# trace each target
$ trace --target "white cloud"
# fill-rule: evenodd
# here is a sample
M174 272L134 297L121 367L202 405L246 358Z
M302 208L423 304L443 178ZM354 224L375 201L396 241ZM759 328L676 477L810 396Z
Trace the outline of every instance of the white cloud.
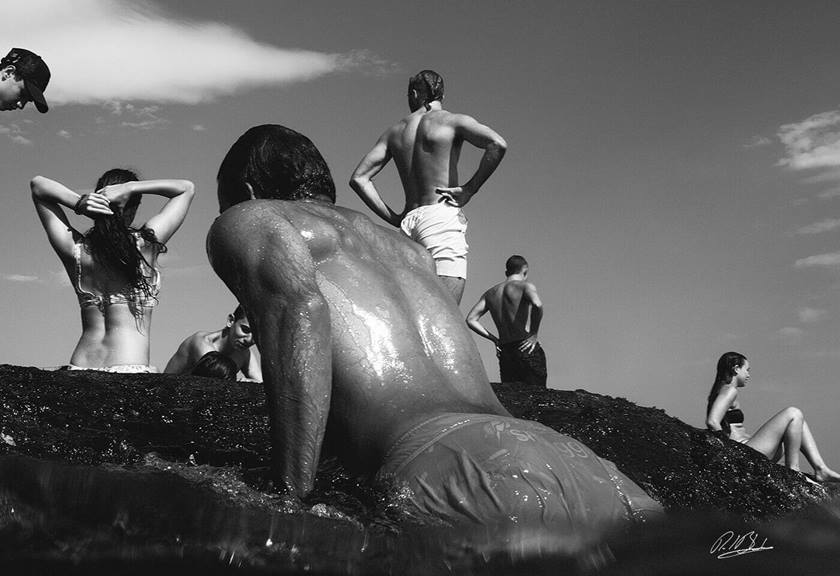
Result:
M60 137L64 139L71 139L71 133L68 131L63 129L59 131L58 130L57 135Z
M817 322L824 318L827 314L827 311L823 309L819 309L808 307L802 307L797 311L800 322L808 324Z
M341 70L382 67L383 63L365 52L334 54L278 47L256 41L242 31L224 23L187 21L173 16L151 2L142 0L30 0L24 3L6 3L0 23L0 35L6 45L27 47L39 53L51 68L52 78L46 93L50 105L78 103L86 104L119 101L153 101L157 103L197 103L256 87L280 85L304 81Z
M11 135L10 137L11 141L17 144L27 146L32 146L33 142L29 139L21 135L17 134L18 135Z
M749 141L742 145L745 148L753 148L767 146L773 142L771 139L764 136L757 135L752 137Z
M840 219L826 219L802 227L797 230L796 233L802 235L806 235L817 234L830 231L835 229L840 228Z
M204 125L200 124L196 124L191 126L191 129L195 131L200 132L206 131L206 127Z
M802 339L804 332L801 328L795 327L784 327L777 331L777 336L791 343L795 343Z
M798 268L821 267L831 268L840 267L840 252L834 252L815 255L796 260L794 266Z
M835 168L840 167L840 110L834 110L813 115L800 122L782 125L779 129L777 135L786 148L786 156L780 160L779 164L796 170L816 168Z
M830 183L840 181L840 169L835 169L831 170L826 170L817 174L814 174L802 179L802 182L810 184L817 184L829 182Z
M126 118L119 124L124 127L136 128L146 130L161 127L169 124L169 120L158 115L160 107L155 105L137 107L129 103L122 106L120 112L113 112L117 115Z
M822 199L829 199L834 198L840 196L840 187L836 188L832 188L824 191L819 194L818 193L818 197Z
M40 282L39 276L16 274L3 274L2 278L8 281L19 283L33 283Z
M13 142L20 145L30 146L32 145L32 141L25 137L26 132L16 123L12 123L8 125L0 125L0 135L4 135L7 137Z

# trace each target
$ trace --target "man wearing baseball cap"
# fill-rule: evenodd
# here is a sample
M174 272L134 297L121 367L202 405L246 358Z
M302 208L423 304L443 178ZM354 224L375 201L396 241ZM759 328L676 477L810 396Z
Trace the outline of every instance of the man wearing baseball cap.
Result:
M44 96L44 92L49 82L51 75L49 68L40 56L28 50L20 48L13 48L7 55L0 60L0 110L6 110L23 109L27 102L33 102L39 112L44 113L48 111L48 106Z

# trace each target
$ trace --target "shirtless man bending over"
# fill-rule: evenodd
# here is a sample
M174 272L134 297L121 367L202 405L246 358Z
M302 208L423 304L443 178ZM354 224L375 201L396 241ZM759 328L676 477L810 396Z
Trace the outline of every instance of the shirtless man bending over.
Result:
M522 256L513 255L506 262L506 280L487 290L467 315L467 325L479 335L495 343L499 360L501 381L506 382L518 382L545 387L547 375L545 354L538 341L538 333L543 313L542 304L534 284L527 282L528 263ZM480 322L480 318L489 311L499 333L498 337L489 332Z
M444 86L441 76L430 70L424 70L409 80L408 101L411 113L383 133L374 147L361 161L352 176L350 185L367 205L386 222L401 228L408 236L428 249L435 261L437 274L459 304L465 287L467 244L465 238L467 220L461 210L478 191L500 163L506 151L506 142L499 134L467 115L451 113L442 109ZM373 179L391 159L395 161L405 193L405 207L399 214L385 203L374 185ZM460 186L457 167L464 140L485 151L479 165L471 180Z
M213 331L199 331L190 336L183 341L176 352L166 365L165 373L189 374L207 352L218 352L228 357L236 363L239 372L238 379L258 382L262 382L261 367L256 355L252 353L251 348L254 343L250 324L240 304L232 314L228 315L226 327Z
M398 232L380 228L363 214L334 205L335 189L328 167L316 147L304 136L279 125L251 127L230 149L217 173L220 214L208 232L207 251L213 268L247 310L261 354L272 442L272 474L278 486L299 497L311 491L323 442L353 472L409 486L411 506L426 514L456 522L549 524L566 527L614 521L647 504L657 506L635 484L580 443L539 424L510 417L492 391L476 347L451 296L437 278L428 251Z

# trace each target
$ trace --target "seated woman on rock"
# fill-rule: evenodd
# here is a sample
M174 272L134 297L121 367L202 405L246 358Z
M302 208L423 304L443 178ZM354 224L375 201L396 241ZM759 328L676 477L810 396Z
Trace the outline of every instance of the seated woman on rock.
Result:
M193 183L186 180L158 180L140 181L135 173L125 169L111 169L100 177L93 193L80 194L53 180L40 176L31 179L31 190L36 209L51 245L64 265L81 307L82 334L71 356L67 369L84 369L117 372L157 372L149 363L150 324L160 287L160 275L156 266L158 255L166 251L166 243L182 224L194 195ZM158 195L168 199L159 212L138 229L131 226L142 195ZM82 235L69 224L62 206L93 219L93 227Z
M750 378L750 365L745 356L736 352L727 352L721 356L718 362L716 377L708 398L706 424L711 431L721 431L731 439L744 444L760 452L774 462L778 461L784 451L786 466L796 471L800 471L799 456L801 451L814 469L816 479L820 481L840 481L840 475L827 466L820 454L813 436L801 410L791 406L779 412L766 422L752 436L746 432L743 425L744 417L737 399L738 389L744 387Z

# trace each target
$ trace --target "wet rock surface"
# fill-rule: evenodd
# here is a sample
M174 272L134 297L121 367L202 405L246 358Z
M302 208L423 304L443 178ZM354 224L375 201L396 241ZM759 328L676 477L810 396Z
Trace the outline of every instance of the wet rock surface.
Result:
M723 570L721 564L709 564L709 546L723 530L767 529L777 545L786 540L791 551L813 542L840 542L835 489L808 483L803 476L771 463L751 449L687 425L660 410L589 392L533 389L516 384L494 384L498 396L515 416L533 419L584 442L644 488L673 514L668 521L634 528L613 540L585 534L498 534L407 525L399 505L346 473L334 457L322 459L315 491L305 502L289 502L273 494L266 482L269 448L262 385L169 375L117 375L92 372L56 372L0 364L0 564L32 573L182 573L186 565L211 573L382 573L415 574L462 572L477 573L622 573L619 568L639 565L642 573L651 573L651 553L669 556L687 574L696 568ZM757 572L775 568L789 557L752 556ZM812 551L813 561L832 563L837 559L834 544Z
M215 466L232 466L242 470L244 479L255 486L264 483L269 459L268 427L261 384L233 383L199 377L166 375L119 375L82 371L48 371L0 364L0 454L17 454L72 464L138 464L151 452L166 461ZM505 406L517 417L533 419L584 442L602 457L613 461L621 470L670 510L717 510L749 519L773 518L828 498L830 489L807 482L804 476L772 463L746 446L716 437L653 408L640 407L628 401L579 390L569 391L528 388L516 383L494 384L494 389ZM358 514L374 496L365 492L333 459L325 458L319 474L319 491L352 494L346 505Z

